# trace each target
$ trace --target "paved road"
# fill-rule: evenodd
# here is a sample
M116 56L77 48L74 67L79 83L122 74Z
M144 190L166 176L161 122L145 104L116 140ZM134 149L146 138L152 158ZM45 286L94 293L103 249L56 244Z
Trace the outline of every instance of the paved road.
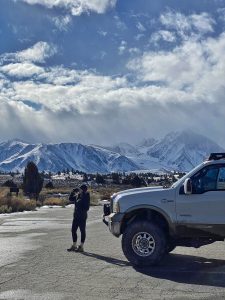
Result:
M152 268L134 269L126 260L121 250L120 240L112 236L105 225L101 223L101 207L93 207L89 213L87 233L86 253L67 253L66 248L71 245L70 229L71 219L73 211L72 207L64 208L42 209L36 212L0 217L0 299L52 300L71 299L169 299L225 299L225 244L220 242L198 249L191 249L179 247L171 254L166 257L160 266Z

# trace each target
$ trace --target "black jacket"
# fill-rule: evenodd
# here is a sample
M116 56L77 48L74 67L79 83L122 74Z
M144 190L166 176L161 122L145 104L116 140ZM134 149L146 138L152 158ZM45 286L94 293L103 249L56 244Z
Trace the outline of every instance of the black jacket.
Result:
M75 194L72 192L69 197L69 200L72 202L74 202L75 206L74 214L79 215L86 213L89 209L90 205L90 196L89 192L82 192L77 195L73 195Z

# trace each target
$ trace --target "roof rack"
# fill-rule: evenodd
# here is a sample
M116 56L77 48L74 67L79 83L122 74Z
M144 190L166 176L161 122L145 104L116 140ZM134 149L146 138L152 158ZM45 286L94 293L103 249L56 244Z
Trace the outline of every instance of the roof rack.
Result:
M209 161L214 160L216 160L225 159L225 153L211 153L207 160Z

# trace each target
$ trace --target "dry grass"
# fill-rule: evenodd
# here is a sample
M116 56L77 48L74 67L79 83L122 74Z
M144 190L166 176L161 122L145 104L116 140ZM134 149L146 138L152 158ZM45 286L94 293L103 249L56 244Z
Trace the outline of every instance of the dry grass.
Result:
M91 205L98 205L100 200L110 200L111 195L118 192L127 188L128 187L122 186L100 186L102 187L98 187L90 189L91 201Z
M36 207L36 201L34 200L28 200L23 198L22 194L18 194L20 195L18 197L14 196L11 196L8 192L8 188L2 188L4 189L0 189L0 213L8 213L15 212L30 211L35 209Z
M91 193L90 196L90 202L92 203L89 203L93 206L95 206L99 205L99 201L100 199L99 195L95 193Z
M43 188L40 194L41 195L45 197L46 196L53 194L59 194L57 193L65 194L69 194L71 192L72 188L67 187L64 187L60 188L55 188L53 189Z
M45 200L44 199L43 205L54 206L60 206L64 207L70 202L65 199L53 197L51 197L49 198Z
M72 189L67 187L63 188L51 189L43 189L40 195L40 198L44 198L43 203L45 205L52 205L50 206L57 205L64 206L68 204L68 199L55 197L50 195L59 193L64 194L69 194L73 190ZM95 188L91 188L89 189L91 201L91 206L95 206L99 204L99 200L108 199L110 199L110 195L115 191L112 192L109 188L101 187L97 189Z
M91 190L91 194L96 194L98 195L100 200L109 200L112 194L116 193L122 190L127 189L123 186L105 186L103 187L99 187Z
M70 203L67 198L62 198L53 196L53 194L61 193L62 194L69 194L72 189L68 187L63 188L47 189L43 189L40 194L39 201L25 199L21 190L18 197L14 196L10 196L9 192L9 188L0 188L0 214L3 213L19 212L27 210L28 211L33 210L37 207L41 207L43 205L55 206L55 205L64 207ZM109 200L111 195L116 192L129 188L125 186L101 186L99 187L91 188L89 189L91 200L91 205L94 206L98 205L100 200Z

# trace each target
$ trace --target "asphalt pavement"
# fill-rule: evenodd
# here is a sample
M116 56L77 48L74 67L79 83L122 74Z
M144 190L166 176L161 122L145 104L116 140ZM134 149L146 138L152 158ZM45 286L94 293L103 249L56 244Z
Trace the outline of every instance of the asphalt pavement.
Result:
M65 250L71 245L71 234L70 230L73 211L72 207L65 208L50 208L42 209L36 212L13 214L6 216L0 216L0 300L5 299L20 300L24 299L29 300L94 299L203 299L225 299L225 243L219 242L198 249L178 247L169 255L165 257L159 267L133 268L123 255L121 247L121 239L115 238L101 221L102 207L92 207L89 213L87 232L87 240L85 246L85 253L70 253Z

